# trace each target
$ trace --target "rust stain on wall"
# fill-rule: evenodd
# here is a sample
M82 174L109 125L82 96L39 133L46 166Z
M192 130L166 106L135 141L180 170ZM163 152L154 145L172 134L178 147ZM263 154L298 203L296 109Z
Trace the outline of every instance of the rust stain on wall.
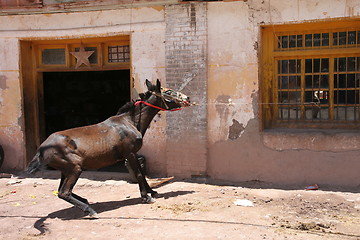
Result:
M155 10L159 11L159 12L164 10L164 6L152 6L151 8Z

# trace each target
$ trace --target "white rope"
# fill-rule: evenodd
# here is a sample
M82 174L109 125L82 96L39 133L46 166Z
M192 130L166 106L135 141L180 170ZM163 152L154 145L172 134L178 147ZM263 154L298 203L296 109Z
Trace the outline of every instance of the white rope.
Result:
M348 4L347 0L345 0L344 14L344 17L346 17L347 8L347 4ZM350 16L350 13L349 14Z
M317 102L308 102L304 103L267 103L257 103L254 105L272 105L287 106L292 105L290 106L296 105L300 106L302 105L306 106L311 105L318 105L320 104ZM225 105L231 107L229 106L240 105L253 105L253 103L235 103L231 102L233 103L191 103L192 106L204 106L215 105L213 106ZM321 106L328 106L326 105L319 105Z
M130 34L132 31L132 18L133 6L134 0L132 0L130 8L130 15L129 30Z

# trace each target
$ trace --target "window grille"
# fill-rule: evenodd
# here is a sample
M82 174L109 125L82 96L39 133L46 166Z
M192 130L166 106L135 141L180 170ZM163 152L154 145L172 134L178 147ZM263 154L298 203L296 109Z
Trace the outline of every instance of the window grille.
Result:
M277 36L277 40L278 44L277 49L281 50L286 51L297 49L321 48L342 47L360 47L360 30L350 30L348 31L319 32L302 34L297 34L281 35Z
M266 72L264 67L262 73L264 82L262 90L262 99L266 99L263 104L264 128L282 127L299 128L307 127L312 128L353 128L360 129L360 27L356 21L347 28L322 30L320 25L320 29L311 29L302 32L298 29L306 29L307 24L298 26L294 24L292 32L271 31L271 27L264 31L263 40L269 48L263 50L264 66L268 67ZM281 30L281 25L276 27Z
M108 61L109 63L124 62L129 62L130 60L130 48L127 44L126 46L108 46Z

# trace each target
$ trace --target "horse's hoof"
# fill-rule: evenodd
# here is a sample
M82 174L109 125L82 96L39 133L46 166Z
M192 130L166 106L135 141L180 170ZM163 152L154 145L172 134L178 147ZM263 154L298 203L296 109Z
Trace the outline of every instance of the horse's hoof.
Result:
M153 191L152 190L151 195L153 198L159 197L157 196L159 195L158 192L154 191Z
M85 212L89 214L86 216L86 217L90 219L97 219L99 218L97 212L90 208L91 209L89 209L86 211Z
M95 212L93 213L89 213L89 215L87 217L90 219L99 219L99 217L97 213Z
M148 197L142 198L142 203L150 204L155 203L155 199L150 196L146 196Z

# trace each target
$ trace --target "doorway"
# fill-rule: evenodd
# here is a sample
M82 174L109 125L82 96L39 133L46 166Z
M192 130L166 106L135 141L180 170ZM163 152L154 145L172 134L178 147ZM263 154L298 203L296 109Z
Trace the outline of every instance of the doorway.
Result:
M54 132L71 128L94 124L101 122L111 116L115 115L120 107L130 100L130 70L115 70L111 71L93 71L71 72L43 72L44 112L45 138Z
M131 99L131 91L132 81L130 77L131 66L130 41L130 35L120 35L108 37L72 39L52 39L20 42L21 54L21 72L23 95L25 139L26 157L23 163L23 168L31 161L41 143L53 132L66 129L100 122L115 114L122 105ZM90 63L78 65L78 59L71 53L78 52L82 49L93 52L88 59Z
M118 109L130 100L130 70L114 70L110 71L93 71L71 72L43 72L43 91L44 95L43 104L43 113L45 137L47 137L54 132L76 127L84 126L98 123L117 113ZM102 171L117 171L123 172L127 171L123 161L116 164L99 170Z

